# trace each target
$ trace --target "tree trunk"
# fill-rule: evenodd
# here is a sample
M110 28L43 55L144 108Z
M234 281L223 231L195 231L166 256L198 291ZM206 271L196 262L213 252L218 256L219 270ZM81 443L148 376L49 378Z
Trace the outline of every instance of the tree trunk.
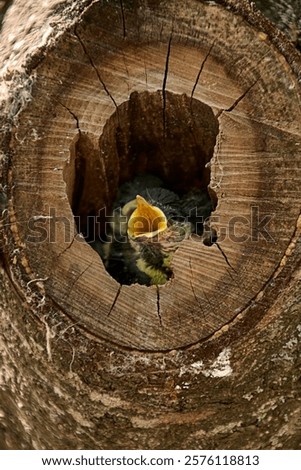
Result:
M301 336L300 303L301 160L300 55L289 41L245 1L154 0L70 1L49 0L43 12L37 2L16 0L6 14L2 29L1 152L1 304L0 447L6 449L135 449L193 448L230 449L301 448L300 391L300 351ZM111 211L119 185L144 171L159 175L170 189L185 192L195 188L208 188L215 205L208 224L218 241L207 246L198 236L185 240L172 258L173 277L163 286L122 285L110 276L96 252L83 239L100 210Z

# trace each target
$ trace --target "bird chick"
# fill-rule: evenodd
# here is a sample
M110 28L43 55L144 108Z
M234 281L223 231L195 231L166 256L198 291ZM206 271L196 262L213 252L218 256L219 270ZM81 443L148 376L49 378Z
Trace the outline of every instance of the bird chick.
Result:
M99 253L108 272L121 284L130 284L137 283L145 285L160 285L165 283L172 275L171 263L173 255L182 242L189 237L191 233L202 234L204 219L212 212L212 201L206 192L199 190L193 190L180 198L176 193L164 188L161 180L153 175L139 175L131 182L124 183L119 189L110 221L110 228L105 242L96 241L92 246Z
M181 242L191 234L191 223L184 220L181 222L167 218L167 214L160 208L152 205L145 199L141 196L137 194L136 201L137 207L132 213L129 219L127 232L130 243L135 252L136 260L136 265L139 271L150 277L149 284L164 284L170 277L172 273L170 264L172 255L179 246Z

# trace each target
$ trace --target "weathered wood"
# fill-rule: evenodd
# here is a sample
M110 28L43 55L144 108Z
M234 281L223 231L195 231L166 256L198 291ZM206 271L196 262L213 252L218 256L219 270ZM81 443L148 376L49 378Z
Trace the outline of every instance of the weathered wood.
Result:
M298 428L298 371L301 333L298 282L300 278L300 190L300 57L291 44L245 2L221 1L219 5L196 1L142 1L51 2L43 13L35 3L27 10L35 27L29 28L22 2L15 1L2 27L3 48L2 125L6 132L2 140L2 219L3 269L1 275L3 374L0 382L5 429L1 443L4 448L197 448L300 448L301 437ZM74 214L83 219L104 207L111 208L119 183L133 177L137 168L159 174L172 188L183 189L208 183L209 173L204 167L210 157L210 190L218 204L210 220L218 236L218 245L206 246L195 237L184 242L173 258L173 279L161 287L121 286L109 276L97 254L85 243L74 220ZM215 121L208 126L209 140L204 139L203 103L211 108L218 124L217 142L212 155ZM8 39L17 17L20 28L18 48ZM156 148L151 157L145 148L138 154L140 136ZM196 144L189 146L188 130L192 129ZM47 434L43 429L47 412Z
M264 15L276 25L280 30L284 32L287 36L296 46L301 51L301 3L297 0L259 0L255 0L256 5Z
M195 13L199 19L198 27L192 25L190 4L176 12L180 21L174 22L174 5L159 5L154 8L128 8L122 16L119 3L100 6L94 3L74 32L66 30L55 47L35 68L35 77L28 78L24 100L30 100L30 104L19 114L17 131L12 134L10 146L15 148L12 163L10 203L17 218L30 222L20 225L15 233L20 265L25 267L26 280L45 279L41 294L45 293L78 323L82 324L98 336L125 346L145 350L166 350L189 345L209 336L242 312L262 290L279 265L295 229L295 222L299 214L299 204L290 202L291 185L297 186L300 151L298 147L300 113L296 78L262 34L243 23L226 10L196 2ZM153 93L162 88L169 52L166 88L175 95L185 94L210 106L219 119L219 132L211 170L211 190L216 192L218 204L212 225L219 235L219 247L206 247L200 241L188 240L176 254L173 261L174 278L162 289L120 286L108 275L101 262L77 232L66 192L73 195L69 173L75 178L74 158L66 168L73 153L85 163L85 177L79 169L85 215L96 215L98 209L112 206L119 183L127 177L134 177L134 169L150 169L148 163L141 167L140 154L133 154L133 145L127 158L116 150L116 130L111 134L110 153L106 153L99 139L110 116L135 92ZM195 179L195 165L183 159L180 166L178 138L170 141L176 150L161 151L157 135L161 127L160 99L153 112L159 128L147 140L157 147L157 155L143 157L152 162L152 170L174 185L173 171L176 163L182 179L185 167L188 181ZM259 233L256 224L271 217L266 233ZM264 254L265 261L259 274L256 269ZM130 115L125 115L129 122L128 132L134 124ZM176 113L181 126L188 120ZM182 147L183 156L188 159L188 148ZM229 27L220 31L220 23L227 23ZM294 161L287 157L294 151ZM282 111L281 124L277 116ZM283 197L279 205L279 190Z

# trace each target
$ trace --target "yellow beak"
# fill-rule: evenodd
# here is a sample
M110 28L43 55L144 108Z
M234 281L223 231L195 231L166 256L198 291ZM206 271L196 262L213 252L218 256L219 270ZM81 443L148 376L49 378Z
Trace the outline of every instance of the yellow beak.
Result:
M137 195L136 199L137 203L137 207L132 214L129 219L127 232L131 238L144 237L150 238L164 231L167 227L167 219L165 215L162 210L157 207L153 206L146 201L143 197Z

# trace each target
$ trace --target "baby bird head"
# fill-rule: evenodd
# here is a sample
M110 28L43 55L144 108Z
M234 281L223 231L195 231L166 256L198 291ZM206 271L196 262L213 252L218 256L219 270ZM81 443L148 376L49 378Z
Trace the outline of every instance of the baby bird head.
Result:
M127 228L128 236L132 239L138 239L141 237L148 238L152 238L166 230L168 226L167 218L163 211L159 208L150 204L141 196L137 194L136 201L137 206L131 215L128 222L128 230Z
M168 256L177 249L180 243L190 235L191 231L191 224L185 220L181 221L177 221L172 219L168 220L164 207L160 208L149 203L141 196L137 194L136 201L137 208L132 213L128 221L128 226L127 231L130 242L134 248L147 253L151 251L159 255Z

